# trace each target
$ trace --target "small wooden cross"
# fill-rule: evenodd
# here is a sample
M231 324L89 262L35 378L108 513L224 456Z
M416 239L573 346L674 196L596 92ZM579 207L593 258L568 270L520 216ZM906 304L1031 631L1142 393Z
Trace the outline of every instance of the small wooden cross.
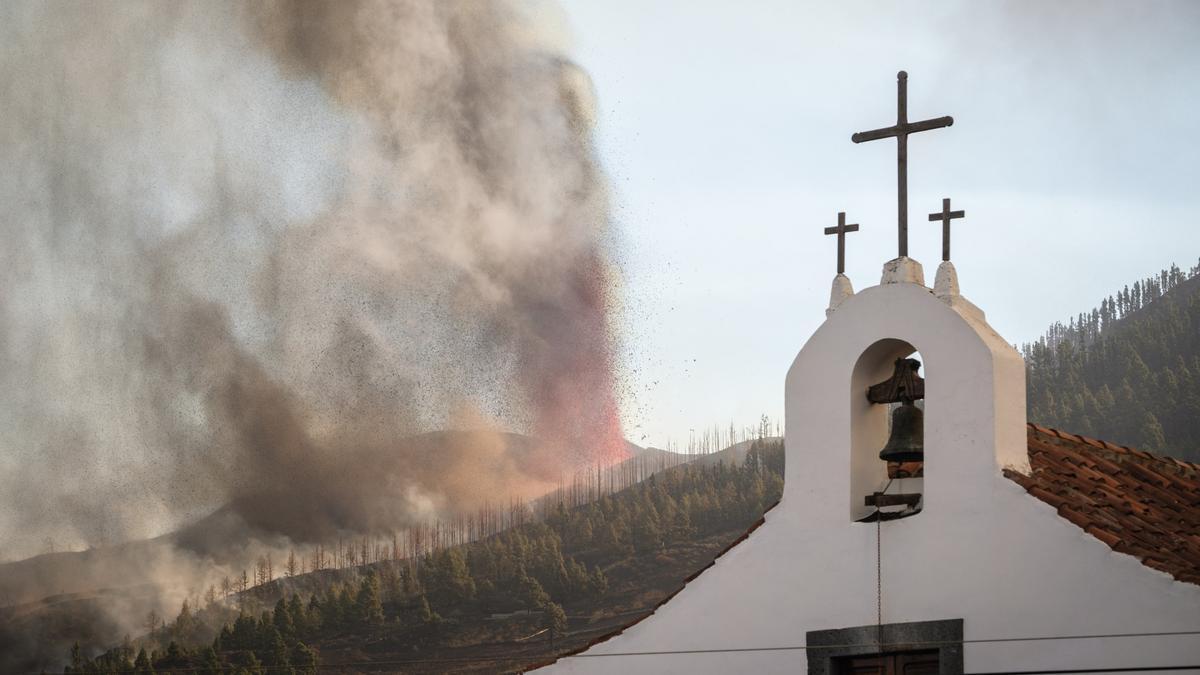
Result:
M908 73L901 70L898 74L897 123L890 127L852 134L852 142L857 143L895 137L898 142L897 148L898 184L898 253L901 258L907 256L907 138L909 134L934 129L951 126L954 118L948 116L911 123L907 121L906 82Z
M943 236L942 243L942 261L950 261L950 231L951 219L965 218L965 211L961 210L953 211L950 210L950 198L943 198L942 203L942 211L939 213L932 213L928 215L929 222L942 221Z
M859 224L851 224L847 225L845 222L845 212L838 212L838 225L834 227L828 227L824 229L824 234L829 235L837 234L838 238L838 251L837 274L844 274L845 240L846 233L859 231Z

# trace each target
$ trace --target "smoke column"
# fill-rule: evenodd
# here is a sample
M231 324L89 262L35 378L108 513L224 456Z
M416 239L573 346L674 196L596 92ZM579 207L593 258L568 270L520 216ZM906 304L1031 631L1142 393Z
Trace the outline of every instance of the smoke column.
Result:
M0 474L0 560L40 553L47 536L72 547L153 535L228 502L254 527L300 541L403 524L406 519L547 487L578 464L616 460L625 452L614 398L610 236L606 189L591 148L592 101L589 80L565 58L547 7L493 1L3 3L0 12ZM467 426L481 431L445 446L412 439L424 431ZM490 428L530 433L539 443L518 452Z

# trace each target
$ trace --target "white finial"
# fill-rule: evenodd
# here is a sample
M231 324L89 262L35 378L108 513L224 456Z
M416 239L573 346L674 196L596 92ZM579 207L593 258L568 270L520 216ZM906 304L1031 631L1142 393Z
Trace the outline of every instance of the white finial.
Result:
M889 261L884 264L881 280L881 285L900 283L910 283L924 286L923 266L916 260L903 256Z
M956 270L951 261L943 261L939 266L936 273L934 289L934 295L940 300L954 308L963 314L981 320L985 320L985 315L982 310L961 295Z
M839 305L854 294L853 288L849 279L845 274L838 274L834 277L831 289L830 300L826 313L828 318L836 310Z
M936 273L934 291L935 295L940 298L944 298L954 296L959 296L959 285L955 268L949 260L941 262Z

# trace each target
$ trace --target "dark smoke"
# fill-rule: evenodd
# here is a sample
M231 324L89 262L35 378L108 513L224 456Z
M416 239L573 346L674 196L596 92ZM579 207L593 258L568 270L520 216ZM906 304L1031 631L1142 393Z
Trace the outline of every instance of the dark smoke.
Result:
M0 13L0 316L0 559L28 556L47 546L94 546L162 532L228 503L254 529L304 543L346 532L374 532L516 494L537 492L580 463L612 459L624 452L613 389L612 288L606 191L591 148L591 94L587 78L565 59L546 6L447 0L338 2L4 3ZM526 432L539 440L525 448L498 429ZM425 432L464 426L474 433L449 437Z

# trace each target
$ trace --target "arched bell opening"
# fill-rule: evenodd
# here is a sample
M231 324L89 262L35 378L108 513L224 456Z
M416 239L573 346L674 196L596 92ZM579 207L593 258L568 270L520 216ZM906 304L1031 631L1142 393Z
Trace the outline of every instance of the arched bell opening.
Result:
M905 340L885 339L873 344L864 351L856 363L852 374L851 399L850 518L854 521L873 521L878 518L891 519L909 516L921 512L924 469L924 393L923 362L916 348Z

